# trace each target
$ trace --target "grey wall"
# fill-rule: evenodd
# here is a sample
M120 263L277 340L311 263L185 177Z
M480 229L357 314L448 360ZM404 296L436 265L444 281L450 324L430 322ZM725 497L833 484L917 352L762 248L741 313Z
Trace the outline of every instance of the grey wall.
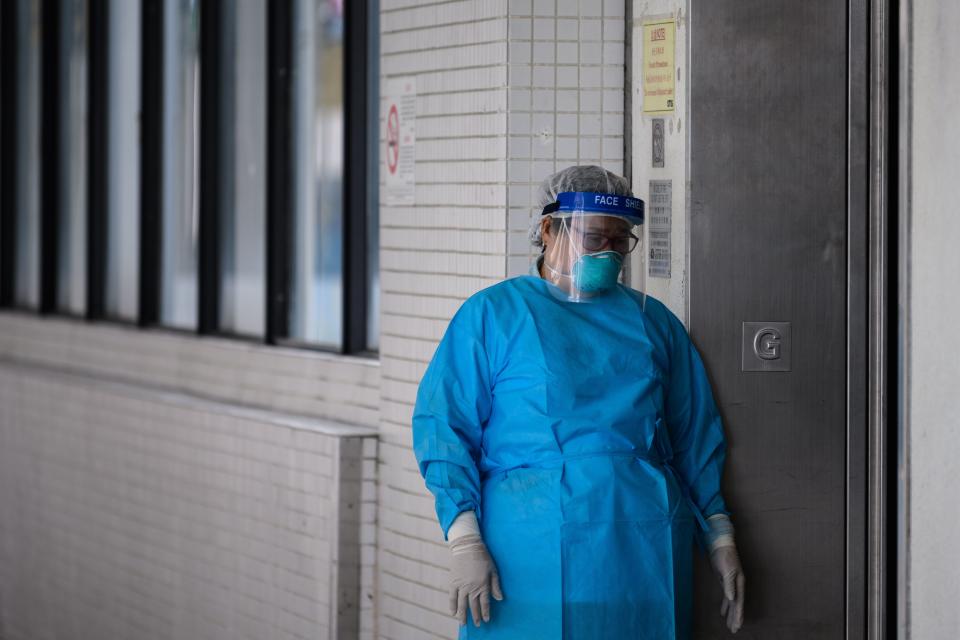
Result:
M956 637L960 634L960 554L957 550L957 497L960 491L960 343L956 338L956 320L960 315L960 216L960 71L956 62L960 59L960 3L915 1L908 3L912 16L907 23L908 48L903 50L912 65L904 86L908 91L901 151L910 155L901 159L907 189L902 195L904 223L908 228L906 280L907 296L905 371L906 408L903 438L905 467L905 511L908 534L901 542L902 595L900 623L902 637L917 639Z

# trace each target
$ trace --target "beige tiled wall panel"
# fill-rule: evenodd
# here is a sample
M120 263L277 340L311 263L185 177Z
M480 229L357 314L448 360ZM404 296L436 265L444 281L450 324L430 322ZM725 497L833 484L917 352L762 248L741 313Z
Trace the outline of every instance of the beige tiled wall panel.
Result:
M376 433L370 428L345 426L201 399L192 396L0 359L0 580L0 636L7 640L66 638L83 640L174 639L310 639L371 637L375 531Z
M246 341L208 337L199 338L191 334L161 330L144 330L116 324L95 324L10 312L0 314L0 357L183 392L220 401L372 427L377 426L379 397L379 361L371 358L348 357L300 349L273 347Z

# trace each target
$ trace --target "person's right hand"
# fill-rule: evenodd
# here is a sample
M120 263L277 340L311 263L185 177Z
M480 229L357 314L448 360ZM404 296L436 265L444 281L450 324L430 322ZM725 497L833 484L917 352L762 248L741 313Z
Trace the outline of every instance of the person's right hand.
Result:
M450 541L449 546L452 554L450 592L450 612L462 626L466 624L467 607L469 607L475 626L479 626L481 618L485 623L490 621L490 595L499 600L503 599L498 572L488 551L481 537L475 534L469 534Z

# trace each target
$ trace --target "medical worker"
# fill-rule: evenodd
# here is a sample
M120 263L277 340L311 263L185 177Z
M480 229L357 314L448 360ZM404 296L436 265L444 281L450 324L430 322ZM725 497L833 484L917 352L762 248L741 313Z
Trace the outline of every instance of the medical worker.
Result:
M707 552L722 587L721 615L734 633L743 621L744 578L720 485L726 450L722 425L700 357L679 320L661 302L618 282L624 260L642 238L643 202L631 196L627 180L596 166L575 166L548 177L541 187L542 214L530 236L542 250L529 274L509 279L470 296L453 317L419 386L413 418L413 444L420 471L435 499L437 516L451 553L450 611L461 623L459 638L581 640L687 639L691 636L692 558L696 539Z

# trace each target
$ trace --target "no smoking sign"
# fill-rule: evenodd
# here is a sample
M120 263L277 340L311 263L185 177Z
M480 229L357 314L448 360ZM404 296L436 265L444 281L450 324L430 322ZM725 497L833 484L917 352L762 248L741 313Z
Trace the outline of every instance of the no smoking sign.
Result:
M386 154L388 171L392 175L396 173L398 167L400 139L399 138L399 116L396 103L391 103L387 121L386 144Z
M403 78L390 81L387 85L384 98L386 109L384 138L385 142L384 155L386 167L383 196L385 204L402 205L414 204L415 198L415 119L416 97L415 82L413 78Z

